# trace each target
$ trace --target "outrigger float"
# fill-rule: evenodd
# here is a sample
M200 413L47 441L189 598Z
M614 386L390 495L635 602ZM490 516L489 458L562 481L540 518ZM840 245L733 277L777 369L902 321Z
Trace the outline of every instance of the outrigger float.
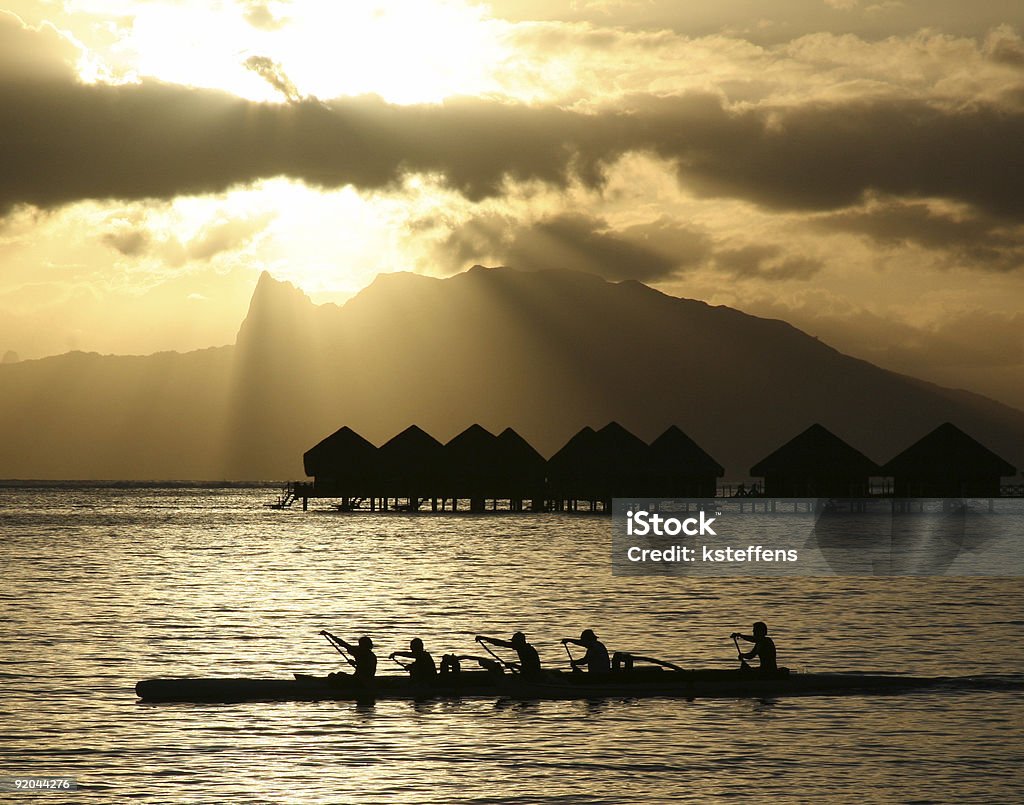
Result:
M418 700L453 698L504 698L522 700L548 700L665 697L691 699L718 698L769 698L794 696L887 695L925 691L1024 690L1024 675L994 675L930 677L872 673L809 673L795 672L772 674L734 670L675 670L659 668L642 668L625 671L592 674L546 671L534 678L492 670L440 674L430 685L414 683L408 676L378 675L369 686L348 675L316 676L296 673L293 679L219 678L165 678L140 681L134 690L143 702L225 702L339 700L366 701L403 699Z

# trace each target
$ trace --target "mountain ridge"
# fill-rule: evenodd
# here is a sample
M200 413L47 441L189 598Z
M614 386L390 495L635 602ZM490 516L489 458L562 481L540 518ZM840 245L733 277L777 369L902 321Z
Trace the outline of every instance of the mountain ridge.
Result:
M1024 462L1024 413L971 391L951 389L887 370L843 353L779 319L763 319L731 308L669 295L633 280L613 284L593 275L554 270L534 271L480 267L443 279L401 272L381 275L343 305L315 305L301 289L262 273L234 346L148 356L57 357L0 366L0 477L255 479L301 477L301 453L344 424L379 444L414 422L444 442L476 421L496 433L511 425L545 455L549 456L583 425L599 427L614 419L648 442L671 425L677 425L738 478L759 459L816 421L881 463L944 420L951 420L1018 466Z

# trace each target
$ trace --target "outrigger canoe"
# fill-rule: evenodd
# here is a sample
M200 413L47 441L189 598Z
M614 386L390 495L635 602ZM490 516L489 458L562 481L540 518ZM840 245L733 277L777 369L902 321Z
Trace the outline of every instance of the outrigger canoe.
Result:
M328 677L298 674L292 679L218 678L163 678L140 681L134 689L143 702L214 702L340 700L366 701L396 699L421 700L435 698L507 698L525 700L671 697L688 699L711 698L770 698L788 696L843 695L883 695L929 690L1024 690L1024 675L997 675L930 677L856 672L764 674L734 670L697 670L675 671L653 668L597 674L548 671L536 678L482 671L466 671L438 676L430 686L413 683L407 676L383 675L376 677L372 685L364 685L350 676Z

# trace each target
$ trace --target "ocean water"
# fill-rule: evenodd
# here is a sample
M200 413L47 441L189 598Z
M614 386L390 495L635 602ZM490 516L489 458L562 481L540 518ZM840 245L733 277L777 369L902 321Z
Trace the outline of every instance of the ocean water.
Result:
M381 672L390 670L386 655L419 635L437 659L444 651L476 652L472 636L524 630L551 668L566 663L559 639L592 627L612 650L633 650L698 667L733 667L736 656L728 634L767 620L784 665L803 670L899 671L927 675L1020 673L1024 667L1024 579L999 577L771 578L618 577L610 572L610 520L586 515L371 515L267 510L273 489L120 488L0 488L0 775L75 776L77 793L36 795L40 801L475 802L595 803L742 800L801 802L1024 802L1024 694L1019 690L934 691L900 695L682 701L662 699L518 703L490 700L354 703L141 704L133 693L136 680L160 676L289 676L339 670L339 658L317 632L326 628L350 639L369 633L377 644Z

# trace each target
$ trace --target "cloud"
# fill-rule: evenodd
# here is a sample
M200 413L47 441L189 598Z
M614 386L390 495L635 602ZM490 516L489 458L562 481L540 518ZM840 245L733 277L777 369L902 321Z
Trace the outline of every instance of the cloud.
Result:
M925 28L939 29L955 35L980 36L996 24L1007 23L1021 27L1024 23L1024 11L1019 3L995 2L968 3L963 0L903 0L896 2L881 0L778 0L770 3L747 0L717 0L713 2L681 2L677 0L646 0L617 4L611 20L602 6L573 0L490 0L488 5L494 15L517 21L557 20L606 25L610 23L625 30L668 30L687 36L699 36L737 30L762 45L788 40L806 33L828 30L876 39L914 33Z
M208 260L219 253L240 249L246 246L258 235L262 232L274 217L273 213L266 213L242 218L222 217L206 223L186 245L188 257L195 260Z
M450 186L472 200L500 195L506 180L538 180L563 187L576 178L593 187L601 186L605 167L627 152L649 151L676 162L681 184L700 195L742 198L773 209L829 210L856 204L867 191L958 199L1000 215L1019 217L1024 213L1024 163L1019 158L1019 144L1024 138L1024 114L983 107L948 111L917 102L863 101L781 109L732 112L711 95L634 99L633 110L592 114L466 99L437 106L392 106L370 97L324 104L308 101L282 106L250 103L215 92L146 83L136 86L56 86L48 93L26 92L20 87L0 86L0 103L8 112L0 122L0 138L17 144L0 155L5 182L0 187L0 206L24 202L49 207L83 198L147 198L213 192L266 177L287 175L317 186L392 187L410 172L442 173Z
M755 278L775 280L807 280L819 272L825 266L821 260L803 255L787 255L781 246L773 244L752 244L737 248L725 248L715 252L715 267L737 278Z
M269 3L258 0L241 0L241 5L245 10L243 16L246 21L255 28L265 31L272 31L279 30L287 24L287 19L276 17L269 7Z
M244 63L247 68L261 77L288 100L293 102L301 100L301 94L293 83L288 77L281 66L268 57L255 55L248 58Z
M37 28L26 25L20 18L11 12L0 10L0 83L26 82L31 84L56 80L71 82L75 79L74 66L83 54L80 48L50 24L45 23Z
M1009 25L1000 25L991 31L986 38L984 51L995 62L1016 67L1024 67L1024 41L1018 33Z
M124 256L133 257L139 256L148 252L151 244L151 238L149 232L143 229L129 227L106 233L101 236L101 240Z
M612 231L600 220L577 214L562 214L518 231L507 249L506 260L509 265L534 269L557 268L593 272L613 281L629 279L653 281L668 277L698 259L707 237L692 231L678 230L677 237L689 241L690 253L670 254L627 233L619 234Z
M844 351L896 370L919 376L931 370L965 368L984 369L1024 367L1024 313L997 312L973 307L947 308L925 322L916 324L877 312L864 306L822 291L812 291L783 300L766 297L750 303L745 309L755 314L782 318Z
M737 196L773 209L828 210L856 204L868 191L910 196L944 197L972 203L995 214L1018 217L1024 214L1024 197L1014 189L1024 180L1024 164L1015 154L1024 135L1024 114L984 106L962 109L944 109L914 100L875 99L813 104L769 110L759 109L731 114L707 99L702 106L693 100L664 103L664 114L689 132L671 136L666 120L659 124L654 146L661 155L678 159L680 179L703 196Z
M897 199L875 200L864 206L845 210L819 217L816 222L826 227L863 234L882 246L893 247L912 245L941 253L940 265L947 267L970 267L996 271L1012 271L1024 269L1024 227L969 209L952 209L926 202L910 202Z
M223 93L145 81L132 86L83 85L51 77L44 83L16 78L0 84L0 140L8 145L0 154L0 211L21 203L51 207L83 199L143 199L218 192L269 177L288 176L318 187L352 186L365 190L397 187L410 172L437 175L470 200L501 196L510 181L537 181L561 188L578 181L592 188L601 187L608 167L628 153L651 153L673 162L682 187L698 196L742 198L770 210L832 211L859 204L868 194L949 199L970 204L988 215L1018 220L1024 217L1024 164L1019 147L1024 138L1024 112L984 103L948 106L913 99L889 97L730 107L717 94L697 93L663 97L636 95L593 113L479 99L457 99L438 105L395 106L370 96L326 102L304 100L285 105L251 103ZM17 35L34 39L44 34L19 28Z
M245 216L216 215L186 239L162 230L147 218L147 210L143 207L118 216L111 222L109 230L101 235L100 241L128 258L155 257L168 266L178 267L191 260L207 261L221 253L243 249L266 228L274 216L269 213Z
M511 215L483 211L454 226L442 221L421 222L421 229L451 226L449 233L436 246L434 259L452 273L474 263L499 264L532 270L565 269L593 273L613 281L630 279L656 283L681 276L694 269L706 267L736 279L785 280L806 281L823 269L824 262L773 243L756 243L738 247L719 243L702 227L666 219L616 228L603 218L579 213L552 214L536 221L517 220Z
M705 260L710 253L710 237L699 229L662 221L615 230L603 219L578 213L564 213L549 216L534 222L519 221L501 213L487 212L476 215L454 227L436 249L434 257L454 273L473 263L499 263L529 270L562 269L593 273L613 281L632 279L648 282L669 278Z

